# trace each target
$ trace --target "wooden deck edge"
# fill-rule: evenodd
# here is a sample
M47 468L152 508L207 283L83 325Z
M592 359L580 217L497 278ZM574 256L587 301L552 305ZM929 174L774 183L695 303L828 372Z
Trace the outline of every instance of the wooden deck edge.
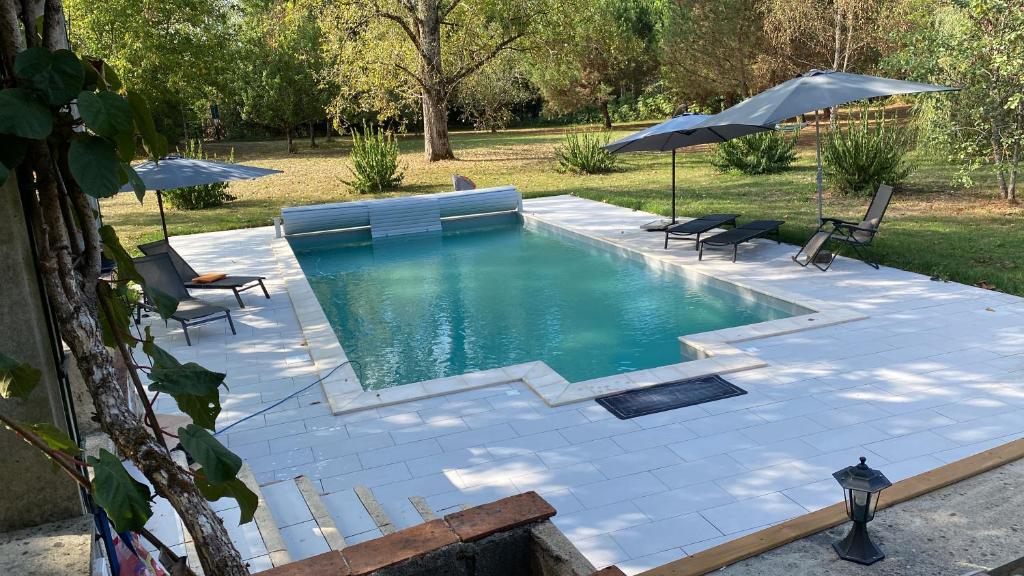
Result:
M839 503L691 555L641 573L640 576L700 576L833 527L848 521L844 503ZM1019 439L895 483L881 494L877 508L884 509L994 469L1024 457L1024 439ZM837 495L841 492L837 484Z

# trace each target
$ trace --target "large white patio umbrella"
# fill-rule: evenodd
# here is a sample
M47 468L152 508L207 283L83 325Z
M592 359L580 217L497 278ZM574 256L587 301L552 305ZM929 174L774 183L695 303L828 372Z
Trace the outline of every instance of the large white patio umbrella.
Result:
M135 171L143 181L145 188L156 192L163 233L166 241L168 235L162 199L162 191L167 190L223 182L254 179L283 171L278 170L198 159L186 158L178 156L170 156L157 161L147 161L135 166ZM133 186L129 183L120 188L122 192L133 191Z
M609 153L620 153L650 151L672 151L672 220L656 221L645 225L644 229L651 231L660 231L677 222L676 207L676 152L678 148L711 143L719 143L734 138L774 129L774 125L767 127L750 124L733 124L723 123L705 128L700 126L714 117L706 115L686 113L672 118L662 123L630 135L609 144L604 147Z
M819 221L823 216L823 179L818 110L874 97L916 93L957 91L957 88L827 70L811 70L748 99L708 119L698 127L707 129L744 124L767 127L772 127L787 119L811 112L815 114L817 177L817 195Z

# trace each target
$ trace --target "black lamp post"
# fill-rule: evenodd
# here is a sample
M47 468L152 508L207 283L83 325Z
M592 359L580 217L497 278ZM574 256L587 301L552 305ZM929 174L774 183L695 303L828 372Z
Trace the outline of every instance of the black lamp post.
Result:
M879 493L892 484L880 471L869 468L866 464L866 458L862 456L858 465L848 467L834 473L834 477L844 489L846 508L849 517L853 522L853 527L844 539L833 543L833 547L841 558L868 566L884 558L884 552L870 540L866 526L873 519L877 505Z

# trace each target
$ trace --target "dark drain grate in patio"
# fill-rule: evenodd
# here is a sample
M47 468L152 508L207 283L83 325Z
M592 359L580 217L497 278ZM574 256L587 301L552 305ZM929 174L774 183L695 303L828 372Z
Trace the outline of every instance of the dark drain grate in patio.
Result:
M717 375L712 375L667 383L642 389L628 391L595 399L619 419L627 419L746 394L746 391L730 383Z

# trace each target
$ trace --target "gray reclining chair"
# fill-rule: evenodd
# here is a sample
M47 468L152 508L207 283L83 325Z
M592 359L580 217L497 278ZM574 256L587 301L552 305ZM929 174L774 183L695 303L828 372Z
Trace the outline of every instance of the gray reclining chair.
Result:
M188 328L194 326L225 319L232 333L236 334L230 312L226 307L210 304L191 296L168 255L163 253L132 259L136 269L145 282L144 291L157 290L178 300L177 310L169 317L181 323L187 345L192 346ZM141 307L151 310L156 310L151 295L147 294L146 299L149 303L142 303Z
M818 270L827 271L843 246L850 246L863 262L876 269L880 266L872 261L866 252L878 232L883 218L894 193L893 187L882 183L876 190L863 220L859 222L849 221L833 218L824 218L816 231L792 259L803 267L813 264ZM818 257L824 248L832 245L836 246L826 263L818 262Z
M166 239L137 246L147 256L163 253L168 255L175 269L188 289L208 289L231 290L241 309L246 307L240 295L241 292L257 287L261 288L266 298L271 298L263 282L264 276L240 276L228 275L218 280L200 283L191 280L200 276L170 245Z

